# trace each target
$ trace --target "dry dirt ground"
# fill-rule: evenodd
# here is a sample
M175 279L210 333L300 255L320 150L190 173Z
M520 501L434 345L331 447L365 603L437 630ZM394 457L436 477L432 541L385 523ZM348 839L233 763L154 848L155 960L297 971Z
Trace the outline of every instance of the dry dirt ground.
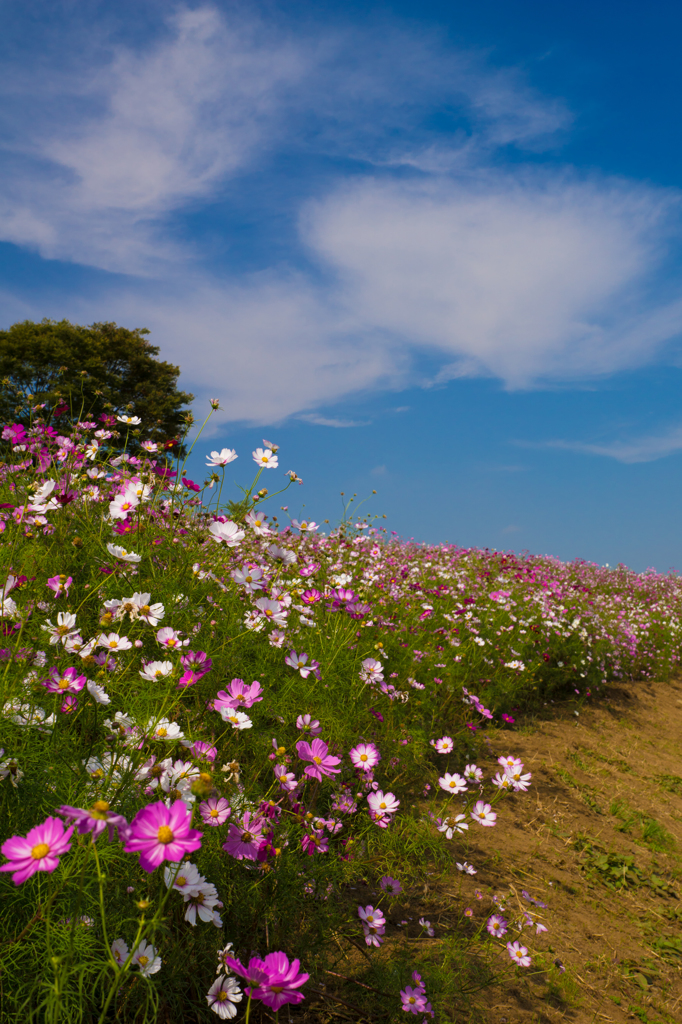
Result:
M521 1022L588 1024L632 1021L681 1022L682 1010L682 679L667 683L640 684L611 691L597 705L583 707L577 717L570 708L554 711L548 720L529 722L514 734L498 734L490 743L489 771L499 754L516 753L533 773L533 783L528 795L515 795L499 807L494 847L477 829L477 847L470 847L469 858L479 871L475 877L463 880L462 889L477 918L475 890L500 893L516 891L518 905L533 910L521 892L548 905L540 912L549 932L533 941L543 954L526 974L480 993L454 1020L510 1024ZM480 903L481 914L491 913L488 900Z

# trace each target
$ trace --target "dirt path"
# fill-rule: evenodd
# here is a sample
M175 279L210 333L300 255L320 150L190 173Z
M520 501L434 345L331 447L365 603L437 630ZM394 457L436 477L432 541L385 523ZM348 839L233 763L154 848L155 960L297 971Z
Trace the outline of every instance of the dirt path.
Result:
M529 794L512 796L500 809L494 844L482 836L469 855L479 874L463 880L462 893L474 912L473 924L492 911L488 893L507 894L513 885L517 897L507 897L507 910L513 914L515 904L531 911L536 909L521 895L522 891L548 905L539 911L549 931L533 942L544 952L534 966L545 968L506 985L489 989L464 1011L461 1020L483 1019L493 1024L570 1021L578 1024L633 1021L682 1021L682 682L637 685L636 689L613 690L599 705L583 708L577 718L571 710L555 711L551 720L530 723L514 734L498 734L490 744L491 757L479 763L489 771L499 754L515 753L534 774ZM475 888L487 894L477 904Z

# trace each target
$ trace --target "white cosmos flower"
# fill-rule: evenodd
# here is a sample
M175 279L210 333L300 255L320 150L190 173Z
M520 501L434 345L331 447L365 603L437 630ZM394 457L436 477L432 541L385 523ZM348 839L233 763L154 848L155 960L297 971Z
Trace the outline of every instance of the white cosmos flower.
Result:
M101 646L107 649L115 652L128 650L132 648L132 643L127 637L123 637L113 632L108 634L102 633L97 639L97 646Z
M221 716L225 722L230 722L235 729L240 730L251 728L253 724L251 720L245 713L229 707L222 706L220 709Z
M88 680L86 686L88 691L97 704L106 704L110 703L110 696L105 692L104 688L92 680Z
M129 949L123 938L118 938L112 943L111 950L113 956L119 966L122 966L127 960L129 953Z
M150 681L154 681L166 677L172 672L174 667L172 662L168 661L151 661L143 664L143 669L139 673L142 678Z
M138 966L142 975L147 978L152 974L157 973L161 968L161 959L153 945L147 943L143 940L134 952L132 960L132 964Z
M245 537L245 532L238 527L238 525L231 521L223 522L214 521L209 528L209 532L215 541L225 543L227 547L237 547Z
M234 1004L242 1000L243 994L235 978L221 974L211 986L206 996L209 1008L222 1019L231 1019L236 1016L237 1010Z
M109 503L109 514L112 519L125 519L129 513L133 511L139 504L137 497L126 492L118 495Z
M164 881L168 888L173 882L173 888L184 894L196 892L205 879L199 872L196 866L188 861L184 861L178 868L178 862L172 862L164 869Z
M438 831L443 832L448 840L451 840L454 834L458 834L468 829L468 824L466 823L464 814L459 814L453 817L449 817L444 819L441 825L438 826Z
M223 448L220 452L216 451L212 451L210 456L207 460L206 466L223 467L238 458L236 450L227 448Z
M109 542L107 545L107 549L110 555L121 560L132 564L141 562L141 556L122 547Z
M145 729L149 734L150 738L159 740L172 741L183 738L184 735L177 723L171 722L166 718L162 718L159 722L155 724L153 719L148 722Z
M257 448L252 454L254 460L261 468L277 468L278 464L278 457L270 448Z
M128 416L117 416L117 421L125 424L129 426L135 426L140 425L142 421L139 417L127 415Z

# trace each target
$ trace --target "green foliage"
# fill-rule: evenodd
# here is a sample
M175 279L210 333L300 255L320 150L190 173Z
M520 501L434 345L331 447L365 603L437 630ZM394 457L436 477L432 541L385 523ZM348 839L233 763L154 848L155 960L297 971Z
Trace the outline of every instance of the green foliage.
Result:
M0 418L5 422L30 423L34 407L46 403L48 412L66 405L64 413L55 417L62 424L78 419L97 419L103 412L143 417L146 438L158 442L180 436L185 431L187 407L194 396L177 389L179 367L157 359L159 348L146 341L147 329L130 330L109 322L83 326L44 319L41 323L22 321L0 332Z

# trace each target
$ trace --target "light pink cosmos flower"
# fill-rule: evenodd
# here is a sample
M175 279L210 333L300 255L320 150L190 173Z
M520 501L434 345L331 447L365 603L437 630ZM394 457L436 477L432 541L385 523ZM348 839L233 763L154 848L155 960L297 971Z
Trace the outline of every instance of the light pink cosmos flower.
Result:
M318 738L314 738L311 744L304 740L299 741L296 746L299 757L303 760L307 760L313 762L305 770L305 774L320 781L323 775L328 776L339 773L340 769L334 767L340 763L340 758L328 754L328 744Z
M262 536L269 535L272 531L267 525L266 520L266 516L256 510L253 510L245 516L245 521L252 529L257 536Z
M224 542L226 546L230 548L238 546L245 537L245 532L238 527L233 521L228 521L223 523L218 521L213 522L209 528L209 532L214 540L219 543Z
M470 875L474 875L478 872L473 866L466 861L462 863L456 862L456 866L457 870Z
M438 827L438 831L445 833L446 839L451 840L454 834L460 834L469 829L464 814L459 814L453 817L446 817Z
M390 816L396 812L400 804L400 800L396 798L392 792L384 794L380 789L367 795L367 799L371 812L380 817Z
M140 809L130 824L124 851L128 853L140 852L140 865L146 872L152 872L165 860L180 862L186 854L193 852L201 847L202 834L191 828L191 813L182 799L177 799L168 808L162 801Z
M522 946L518 941L512 942L514 943L509 942L506 947L510 957L517 965L525 967L529 966L531 963L531 958L526 947Z
M276 765L274 768L274 773L279 783L281 789L286 792L290 792L296 789L298 785L298 783L293 772L287 772L286 765Z
M297 729L313 737L321 735L322 729L319 720L313 719L310 714L306 714L297 716L296 725Z
M259 614L267 621L282 627L286 626L288 612L284 606L279 601L264 597L256 599L255 606Z
M0 871L13 873L11 878L17 887L38 871L54 872L59 863L59 856L70 851L74 826L70 826L65 832L63 823L59 818L48 817L45 822L29 830L26 837L14 836L5 841L0 848L0 852L9 859L7 863L0 866Z
M199 811L205 824L216 827L222 825L227 820L231 813L231 808L229 802L222 797L218 798L212 797L199 805Z
M511 782L514 790L518 792L525 792L529 787L532 776L530 772L525 774L522 773L523 766L513 768L507 768L506 773Z
M483 780L483 771L474 764L467 764L463 772L464 777L469 781L479 783Z
M123 938L118 938L112 943L111 950L113 956L118 966L123 966L127 959L129 954L129 949Z
M455 795L467 791L467 784L465 779L457 773L453 774L445 773L444 777L439 778L439 784L442 789L451 794Z
M505 789L509 790L512 789L512 782L510 777L505 773L497 772L495 776L491 780L493 785L500 789Z
M511 755L503 756L498 758L498 764L500 764L504 770L519 768L523 768L523 763L520 759Z
M220 711L222 707L231 708L250 708L257 702L263 701L261 683L254 680L251 684L247 684L241 679L235 678L230 683L227 692L223 690L219 691L214 702L215 710Z
M497 813L492 811L491 805L482 801L477 801L470 815L473 819L483 826L488 827L494 826L496 821Z
M262 570L258 566L250 564L244 564L241 569L232 571L230 575L234 582L243 587L248 594L263 589L264 583Z
M431 741L437 753L444 754L450 753L454 748L454 743L451 737L445 736L437 740Z
M86 686L87 679L85 675L79 675L77 669L73 668L69 668L62 672L55 668L49 671L48 677L43 683L48 692L64 694L69 693L78 693Z
M309 656L305 653L297 654L297 651L291 650L285 659L285 663L299 672L302 678L306 678L313 672L319 680L320 677L319 663L312 659L308 665Z
M267 823L267 819L246 811L239 823L230 823L227 841L221 846L227 853L239 860L246 859L255 861L262 841L262 832Z
M153 945L143 940L134 952L132 960L132 965L137 965L143 977L148 977L152 974L156 973L161 969L162 963L161 958L158 956L157 951Z
M182 640L181 635L170 627L166 626L157 631L156 638L160 645L170 650L180 648L189 645L191 639Z
M363 659L360 672L360 678L367 683L380 682L384 680L383 671L383 664L375 659L371 658Z
M352 762L356 767L365 772L371 771L381 760L381 756L377 747L372 743L363 743L358 745L350 750L349 755Z

